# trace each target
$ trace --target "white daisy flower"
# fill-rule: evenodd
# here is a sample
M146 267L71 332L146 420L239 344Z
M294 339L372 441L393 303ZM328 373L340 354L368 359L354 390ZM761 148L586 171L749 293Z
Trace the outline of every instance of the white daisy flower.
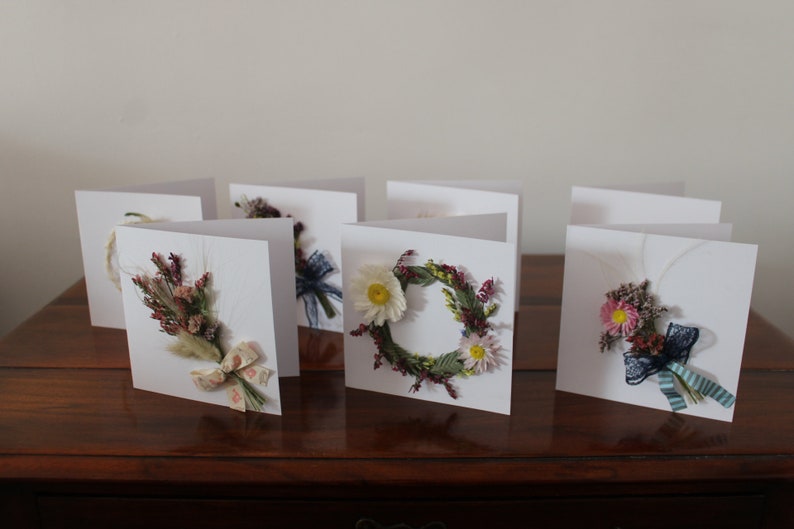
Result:
M373 322L378 326L382 326L386 320L393 322L399 321L402 317L407 306L406 300L399 281L390 268L384 266L374 265L364 265L359 268L358 275L352 280L350 289L355 310L363 313L364 323L369 324Z
M491 366L498 366L499 362L497 354L501 347L495 337L490 334L484 336L480 336L475 333L469 336L465 336L460 339L458 351L460 360L463 361L465 369L474 371L477 374L481 374L488 370Z

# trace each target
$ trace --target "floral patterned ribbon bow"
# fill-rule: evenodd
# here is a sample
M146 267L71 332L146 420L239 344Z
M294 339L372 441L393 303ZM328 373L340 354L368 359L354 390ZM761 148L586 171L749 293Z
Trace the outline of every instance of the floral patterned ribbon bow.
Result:
M239 342L222 360L219 367L193 370L190 374L194 383L198 389L205 391L213 391L222 385L230 377L233 383L226 387L230 408L240 411L245 412L246 407L244 391L237 377L249 382L266 386L271 371L262 366L253 364L258 358L258 354L245 342Z
M338 301L342 301L342 292L337 288L323 281L324 277L335 269L322 252L314 251L307 260L296 276L296 297L304 299L305 312L311 328L318 328L318 304L322 306L328 318L332 318L336 313L328 298L330 297Z
M715 382L688 369L684 365L688 360L691 349L699 337L699 329L695 327L690 327L669 323L662 350L658 355L636 355L630 352L624 353L624 363L626 371L626 382L632 386L640 383L649 376L658 373L660 389L667 398L674 412L687 407L685 400L678 392L674 385L674 377L678 377L690 387L702 395L710 396L727 408L734 404L735 396Z

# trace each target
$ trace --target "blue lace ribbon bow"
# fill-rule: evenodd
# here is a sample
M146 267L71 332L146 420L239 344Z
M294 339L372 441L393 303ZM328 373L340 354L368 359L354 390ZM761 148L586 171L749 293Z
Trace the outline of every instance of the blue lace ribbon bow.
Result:
M699 328L669 323L663 348L659 355L636 355L628 352L624 353L624 363L626 371L626 382L631 385L636 385L644 381L647 377L658 373L660 389L667 399L673 411L677 411L687 407L684 397L678 393L674 385L675 376L679 377L695 390L718 401L723 407L728 408L735 403L735 396L715 382L688 369L684 365L688 361L691 349L699 337Z
M341 290L323 281L324 277L335 269L322 252L314 251L307 260L306 265L300 276L296 276L296 298L303 298L305 310L310 327L317 328L319 323L318 312L318 305L322 304L328 318L335 316L334 310L328 301L329 297L339 301L343 300Z

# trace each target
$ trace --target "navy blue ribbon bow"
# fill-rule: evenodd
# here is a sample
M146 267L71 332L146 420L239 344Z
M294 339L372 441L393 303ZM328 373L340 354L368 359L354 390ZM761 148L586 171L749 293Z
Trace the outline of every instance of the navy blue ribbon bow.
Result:
M626 371L626 382L631 385L637 385L653 374L659 373L660 390L667 398L674 412L687 407L685 400L678 392L674 386L674 378L677 377L701 395L706 395L713 398L726 408L730 407L735 401L735 397L719 384L688 369L684 365L688 361L691 349L699 337L699 328L669 323L662 351L657 355L638 355L628 352L624 353L624 363Z
M330 302L329 297L338 301L342 301L342 294L341 290L323 281L324 277L335 269L323 254L315 250L307 260L301 274L296 277L296 298L303 298L305 310L310 327L317 328L319 323L318 310L318 305L322 305L328 319L335 316L336 312Z
M667 364L672 361L685 364L688 360L691 349L699 337L699 329L695 327L686 327L673 323L669 323L662 351L657 355L644 354L640 356L630 352L624 352L624 362L626 370L626 382L631 385L636 385L642 382L648 377L664 369Z

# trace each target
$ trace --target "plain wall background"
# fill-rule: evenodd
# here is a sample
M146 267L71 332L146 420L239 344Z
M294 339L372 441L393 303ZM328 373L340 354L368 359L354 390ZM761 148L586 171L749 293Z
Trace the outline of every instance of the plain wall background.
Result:
M753 307L790 334L794 334L794 229L794 2L730 0L432 1L170 0L118 1L0 0L0 335L8 331L83 276L73 190L192 178L215 177L223 215L227 182L264 182L285 179L366 176L368 217L383 218L386 179L459 178L516 178L524 181L523 253L562 253L571 186L684 180L689 196L723 201L723 221L735 223L734 240L760 244Z

